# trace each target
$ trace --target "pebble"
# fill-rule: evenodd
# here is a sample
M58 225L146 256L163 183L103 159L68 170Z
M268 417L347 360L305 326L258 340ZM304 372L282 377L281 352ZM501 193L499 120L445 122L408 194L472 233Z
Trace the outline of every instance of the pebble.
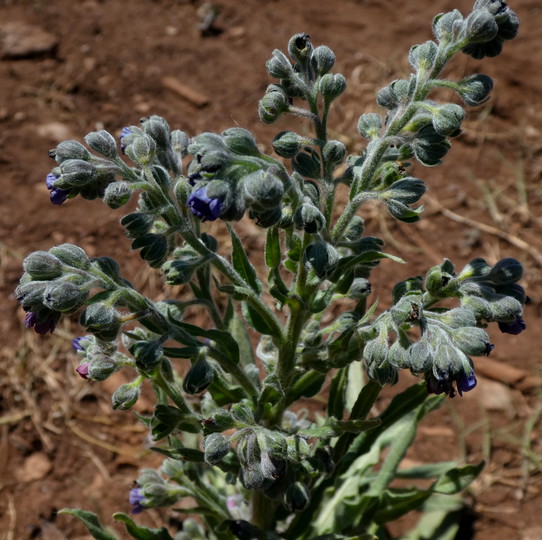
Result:
M16 471L16 477L21 482L30 482L44 478L52 469L52 463L45 453L41 452L36 452L28 457L21 468Z
M58 43L58 38L53 34L43 29L39 26L13 21L0 25L0 57L7 59L22 59L53 54Z

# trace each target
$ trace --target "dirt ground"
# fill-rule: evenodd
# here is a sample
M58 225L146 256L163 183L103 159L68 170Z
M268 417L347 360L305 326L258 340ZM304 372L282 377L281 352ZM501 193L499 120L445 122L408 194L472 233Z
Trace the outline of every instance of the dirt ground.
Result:
M465 14L472 4L466 0L346 0L303 2L296 0L216 0L220 13L210 32L200 30L204 2L183 0L0 0L0 289L0 539L89 539L76 520L54 514L58 508L79 506L96 512L110 525L112 511L129 511L127 495L139 467L159 463L146 449L145 434L130 413L111 413L110 396L120 378L102 385L84 383L74 372L75 360L68 343L78 333L76 321L63 323L53 336L39 337L24 328L23 315L13 296L25 254L63 242L78 243L92 255L117 256L127 277L153 295L164 294L159 277L146 271L117 223L121 215L98 201L71 200L59 208L51 206L43 179L53 165L46 152L64 138L81 139L89 131L104 128L115 134L147 114L165 115L171 125L193 135L202 131L219 131L235 125L251 128L267 151L274 134L288 125L265 126L257 120L257 103L270 80L263 65L275 47L284 49L292 33L307 31L314 44L327 44L337 53L336 71L344 73L349 84L330 120L333 134L354 151L363 148L355 127L360 113L378 111L373 95L381 86L408 73L407 53L410 46L429 39L432 15L458 7ZM418 225L399 225L375 212L366 214L369 231L385 239L388 251L408 260L408 267L384 262L374 274L373 287L383 298L394 282L419 273L448 256L459 267L477 255L493 262L504 256L515 256L526 265L524 281L532 302L526 309L527 330L519 336L504 336L491 329L495 349L489 360L474 360L480 381L476 391L450 401L424 423L408 463L450 459L488 462L483 474L466 496L467 508L460 538L542 540L541 411L542 321L542 158L542 73L542 6L539 0L509 0L522 22L519 38L507 43L502 56L477 62L464 56L455 60L446 74L456 79L478 71L493 77L496 86L490 103L469 111L462 134L440 168L413 170L429 184L425 216ZM243 232L246 247L256 252L262 247L261 231L247 225ZM140 521L157 526L161 514L154 510L143 514ZM398 538L405 531L411 516L392 528ZM144 399L138 405L140 411L150 410ZM180 82L190 93L177 90Z

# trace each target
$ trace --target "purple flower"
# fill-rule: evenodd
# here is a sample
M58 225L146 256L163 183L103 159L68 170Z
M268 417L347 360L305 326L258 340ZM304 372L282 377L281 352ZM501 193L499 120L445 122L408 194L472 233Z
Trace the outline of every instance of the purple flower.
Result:
M60 205L65 202L69 195L72 190L67 189L55 188L54 185L55 181L60 177L52 173L47 175L45 182L47 187L50 191L50 199L52 203L56 205Z
M87 362L83 362L77 367L75 371L84 379L88 379L89 369L89 363Z
M519 334L526 329L526 324L522 317L517 317L512 323L498 321L499 328L502 333L506 333L514 335L518 335Z
M208 198L206 191L206 186L193 191L188 200L188 206L191 212L203 221L214 221L220 216L223 204L222 198Z
M456 389L460 396L462 396L463 392L467 392L475 388L477 384L477 380L474 372L469 375L463 372L464 373L459 373L454 377L446 377L436 378L431 372L425 376L426 386L428 393L439 394L443 393L454 398Z
M122 140L133 133L131 129L128 127L123 127L119 138L120 142L120 147L123 154L125 153L125 151L127 144Z
M77 337L72 340L72 348L76 351L84 351L85 349L84 345L82 344L86 341L90 341L90 338L87 336L79 336L81 337Z
M137 487L139 488L134 488L130 490L129 495L129 501L132 506L131 514L139 514L146 508L141 504L145 497L141 488Z
M26 314L25 319L25 326L28 328L34 328L35 332L42 335L48 332L52 333L54 330L59 319L59 314L52 312L48 312L47 316L41 315L36 312L31 311Z

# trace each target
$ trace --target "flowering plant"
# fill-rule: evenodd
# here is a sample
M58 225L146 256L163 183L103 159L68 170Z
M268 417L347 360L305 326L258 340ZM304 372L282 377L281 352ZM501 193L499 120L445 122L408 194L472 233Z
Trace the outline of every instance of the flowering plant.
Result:
M487 75L475 74L456 82L439 77L450 58L461 52L478 59L499 54L505 41L516 37L518 18L503 0L476 0L472 12L464 18L457 9L433 19L434 39L410 48L411 75L379 90L376 101L388 112L361 114L357 131L369 142L361 155L349 155L344 144L328 137L329 109L346 88L345 77L332 71L336 56L327 46L314 47L306 33L291 37L286 54L276 49L265 66L277 83L270 84L259 104L259 118L270 125L289 113L311 123L313 136L282 130L273 140L274 156L263 154L250 131L236 126L219 134L205 132L193 137L171 128L163 117L151 116L120 132L120 153L114 136L103 130L87 134L85 142L63 141L50 153L57 165L46 178L52 204L59 205L74 197L100 198L114 210L123 207L138 191L137 208L120 219L133 248L152 267L160 270L168 284L190 289L192 299L154 301L138 292L122 274L118 262L108 257L91 258L77 245L64 244L30 254L24 261L24 274L15 293L26 313L25 324L41 334L53 331L61 316L82 311L79 319L87 334L72 340L81 362L75 371L86 380L102 381L125 367L135 374L133 380L120 386L112 396L113 409L128 410L137 402L143 383L150 385L157 399L152 416L137 416L149 430L157 452L167 456L159 471L144 468L129 495L133 515L157 506L190 514L174 537L231 539L386 538L385 524L416 508L440 513L434 530L458 500L452 496L464 490L483 466L440 463L399 471L398 466L415 437L418 422L445 399L472 390L477 384L472 356L489 354L493 347L484 328L495 321L503 332L516 334L525 329L521 263L508 257L491 266L479 257L458 271L448 259L419 276L394 285L391 307L377 314L377 303L370 303L372 271L382 259L401 260L385 252L381 239L365 235L360 209L368 200L379 200L394 218L409 223L420 219L423 208L416 205L427 189L423 181L409 175L409 158L429 167L439 164L450 148L450 139L460 135L464 106L428 99L434 88L455 90L465 105L476 106L488 100L493 84ZM247 216L265 231L265 275L253 265L232 223ZM425 380L398 394L377 418L369 415L384 385L395 385L403 368ZM114 515L135 539L173 539L167 528L150 529L137 524L129 514ZM296 403L317 394L328 380L326 417L307 418ZM82 520L96 539L116 539L90 511L64 509ZM218 240L203 229L204 221L226 221L232 253L222 254ZM202 327L187 323L184 312L198 305L208 314L208 324ZM398 488L391 482L398 477L434 479L428 487ZM337 218L337 191L346 187L348 200ZM192 508L174 508L181 499L192 500ZM330 323L330 309L342 310ZM432 535L426 522L423 533Z

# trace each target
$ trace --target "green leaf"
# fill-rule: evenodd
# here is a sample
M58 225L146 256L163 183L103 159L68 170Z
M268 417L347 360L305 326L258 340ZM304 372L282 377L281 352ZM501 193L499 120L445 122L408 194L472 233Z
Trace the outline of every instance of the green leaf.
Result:
M86 511L79 509L64 508L57 512L60 514L72 515L79 519L87 528L90 534L97 540L119 540L117 536L110 533L104 529L96 514L92 512Z
M327 439L339 436L345 433L358 433L378 427L380 424L380 419L376 418L367 420L360 419L352 420L340 421L333 417L329 417L326 421L324 425L320 426L313 425L306 429L302 429L297 432L300 436L314 437L322 439Z
M348 367L344 368L340 368L336 373L332 380L330 390L327 410L328 412L328 416L337 418L339 420L343 418L345 407L345 394L347 381Z
M114 513L113 517L116 521L124 523L127 531L132 537L138 540L173 540L173 539L165 527L158 529L150 529L146 527L137 525L132 519L131 517L124 513Z
M244 302L242 304L242 311L246 321L253 329L262 334L269 335L274 335L273 329L263 317L251 306L248 303Z
M236 233L230 225L228 227L232 241L232 264L235 269L248 284L257 294L261 294L262 290L262 285L257 275L255 268L249 260L241 241Z
M171 458L173 459L192 462L203 463L204 461L204 453L198 450L190 448L179 447L169 450L164 448L156 447L149 448L153 451Z
M197 356L200 350L200 347L163 347L163 352L166 357L175 358L191 358Z
M432 485L431 489L435 492L445 494L454 494L460 492L472 483L479 475L485 466L485 462L483 461L477 465L468 465L461 468L454 468L448 471Z
M281 255L280 240L279 231L277 227L271 227L267 230L267 234L265 248L265 262L268 268L278 268L280 264L281 260Z
M236 313L229 319L228 330L236 344L238 351L240 361L243 366L249 365L254 363L254 357L252 344L246 327L241 318Z
M245 391L239 386L230 386L220 377L215 377L207 389L210 392L213 399L219 407L222 407L229 404L238 402L247 397Z
M403 490L386 490L381 501L381 506L372 519L378 524L384 524L397 519L409 512L418 509L432 494L430 490L422 490L418 488L412 488Z

